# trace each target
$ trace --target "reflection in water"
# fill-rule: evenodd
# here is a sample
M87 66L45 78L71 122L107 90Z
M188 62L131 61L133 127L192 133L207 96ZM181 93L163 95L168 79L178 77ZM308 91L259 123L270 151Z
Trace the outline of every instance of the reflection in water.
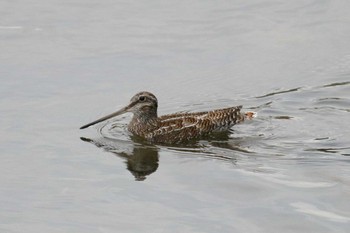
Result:
M123 144L113 140L104 138L100 138L92 139L81 137L81 140L91 143L106 150L107 151L112 153L122 158L126 159L127 168L134 176L137 181L141 181L146 179L146 177L156 171L159 165L158 160L159 162L158 148L154 146L141 145L135 144L128 144L125 149L125 143Z
M173 146L166 146L145 144L145 141L133 136L130 137L131 141L126 141L115 138L103 137L91 139L89 138L81 137L81 140L91 143L126 160L127 168L134 176L137 181L141 181L145 180L147 176L153 173L158 169L159 163L159 157L158 150L161 149L180 152L181 154L186 153L196 154L201 157L209 157L213 159L221 160L235 164L237 163L237 158L238 154L251 154L253 152L241 147L240 144L240 139L237 138L233 140L229 135L233 132L216 132L207 136L206 140L194 141L193 144L188 144Z
M159 161L158 152L156 148L135 147L132 155L129 155L125 154L127 159L127 169L135 176L136 180L143 180L147 177L146 176L156 171L159 165L158 162Z

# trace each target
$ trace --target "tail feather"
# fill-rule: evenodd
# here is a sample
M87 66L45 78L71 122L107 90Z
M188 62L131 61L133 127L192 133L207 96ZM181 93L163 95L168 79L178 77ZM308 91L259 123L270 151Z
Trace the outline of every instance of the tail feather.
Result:
M246 119L250 120L256 117L257 117L257 113L255 112L245 112L244 114Z

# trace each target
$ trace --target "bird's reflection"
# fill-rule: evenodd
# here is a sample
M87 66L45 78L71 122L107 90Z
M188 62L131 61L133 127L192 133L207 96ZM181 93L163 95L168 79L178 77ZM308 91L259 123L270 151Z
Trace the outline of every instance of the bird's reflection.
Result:
M149 175L156 171L159 165L158 160L159 162L159 159L158 152L156 148L151 148L137 147L133 149L133 154L129 156L127 154L127 169L134 175L135 179L139 181L143 180Z
M127 168L133 175L137 181L142 181L146 179L146 177L156 171L159 165L159 160L158 149L156 146L133 143L126 144L116 140L104 138L97 138L93 139L82 137L81 136L81 140L94 144L94 145L114 154L126 160Z
M188 144L172 146L166 145L154 145L148 143L136 136L130 136L130 140L121 140L114 138L104 137L92 138L81 137L81 140L91 143L100 148L102 148L106 151L112 153L121 158L125 159L127 168L133 175L137 181L142 181L146 179L146 177L153 173L158 169L159 163L159 149L168 150L179 153L190 153L202 157L208 157L225 161L236 164L238 154L251 154L253 152L241 146L241 140L246 140L246 137L233 139L229 134L233 132L216 132L209 135L204 140L198 141L194 141Z

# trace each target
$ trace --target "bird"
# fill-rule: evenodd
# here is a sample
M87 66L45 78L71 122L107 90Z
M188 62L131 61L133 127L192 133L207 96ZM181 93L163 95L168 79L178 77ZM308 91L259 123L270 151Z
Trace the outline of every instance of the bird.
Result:
M242 105L238 106L199 112L182 112L165 115L158 117L157 111L158 109L158 101L155 95L147 91L142 91L133 96L128 105L115 112L82 126L80 129L84 129L96 124L117 116L129 112L133 113L133 117L128 125L128 129L133 135L141 138L153 143L174 144L178 144L200 139L214 132L221 131L227 131L234 125L243 122L245 118L252 119L256 113L252 112L241 113Z

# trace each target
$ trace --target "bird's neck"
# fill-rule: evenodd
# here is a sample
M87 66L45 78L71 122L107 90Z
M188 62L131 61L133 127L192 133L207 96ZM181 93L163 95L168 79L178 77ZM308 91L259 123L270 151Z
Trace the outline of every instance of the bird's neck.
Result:
M143 112L141 113L134 113L134 115L128 127L131 132L137 135L142 136L142 134L146 134L158 128L159 122L159 120L156 112Z
M144 124L152 123L156 120L158 119L157 114L157 109L152 108L148 107L144 107L143 109L142 107L142 111L138 111L134 112L134 114L133 118L138 119L138 121Z

